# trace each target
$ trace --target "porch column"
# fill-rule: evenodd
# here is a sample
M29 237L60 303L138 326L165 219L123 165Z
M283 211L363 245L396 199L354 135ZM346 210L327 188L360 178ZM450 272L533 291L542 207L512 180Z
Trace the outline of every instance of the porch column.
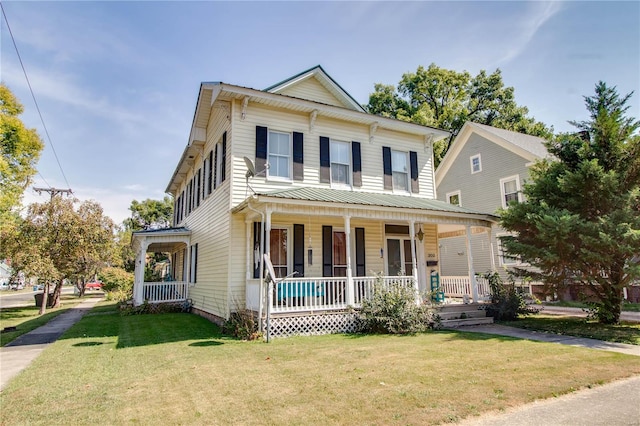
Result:
M492 272L496 272L496 266L494 249L492 241L493 236L492 235L492 227L488 227L487 230L487 234L489 243L490 253L490 259L491 259L490 263Z
M473 258L471 248L471 226L467 224L466 229L466 248L467 254L468 270L469 278L472 289L472 293L473 303L478 303L478 294L477 283L475 277L475 273L473 265Z
M139 306L144 302L144 275L146 263L146 252L149 244L147 243L146 238L141 241L139 250L136 256L134 275L135 288L134 289L134 305Z
M355 303L352 272L351 259L350 234L350 216L346 215L344 218L345 235L346 243L346 263L347 271L346 298L347 306L353 306Z
M410 220L410 224L409 228L411 245L412 263L412 274L414 282L414 286L416 293L416 300L419 304L421 299L420 297L418 280L417 263L417 253L415 239L415 222Z

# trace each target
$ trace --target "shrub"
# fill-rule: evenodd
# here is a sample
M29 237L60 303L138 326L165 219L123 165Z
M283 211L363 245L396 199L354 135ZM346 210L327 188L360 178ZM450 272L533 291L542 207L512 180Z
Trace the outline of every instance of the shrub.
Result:
M508 283L505 284L500 276L497 272L483 274L488 281L491 294L491 304L486 308L487 314L497 320L513 320L517 319L519 315L526 315L537 312L538 310L527 305L524 295L516 289L515 283L511 275Z
M234 312L232 312L228 320L224 324L222 328L223 334L230 335L243 340L254 340L260 338L261 335L258 331L258 325L257 320L253 312L247 309L239 309Z
M374 286L374 291L372 297L363 300L359 318L363 332L376 333L405 334L421 332L433 327L436 321L436 317L429 306L416 304L416 294L413 286L406 286L399 283L391 283L387 286L383 285L382 279L378 278Z
M146 301L139 306L135 306L130 302L121 303L120 308L120 314L124 316L132 315L151 314L174 313L190 313L192 305L191 300L180 302L154 303L151 304Z
M103 284L103 290L105 291L108 300L124 301L133 297L133 290L134 278L133 273L127 272L124 269L112 267L106 267L98 275L98 277Z

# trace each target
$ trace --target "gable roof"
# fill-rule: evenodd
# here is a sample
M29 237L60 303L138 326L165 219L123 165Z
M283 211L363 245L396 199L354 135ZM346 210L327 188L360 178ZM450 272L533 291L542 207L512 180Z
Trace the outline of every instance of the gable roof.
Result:
M289 78L264 89L265 92L280 94L295 85L299 84L304 81L309 79L314 78L327 90L340 101L341 104L346 108L361 112L365 112L364 108L345 90L330 76L326 72L320 65L318 65L307 70L301 72Z
M477 134L490 141L522 157L529 162L533 162L540 159L547 158L549 154L544 144L545 140L542 138L521 133L472 122L466 122L452 143L442 161L435 172L435 181L437 187L440 183L466 143L470 138L472 134Z

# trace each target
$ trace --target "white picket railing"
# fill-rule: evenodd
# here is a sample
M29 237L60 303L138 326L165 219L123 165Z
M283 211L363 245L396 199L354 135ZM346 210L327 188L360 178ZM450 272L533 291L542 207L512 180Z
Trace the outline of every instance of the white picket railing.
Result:
M440 276L440 290L443 291L446 297L455 297L460 298L466 295L472 297L473 291L469 276ZM483 299L490 294L489 284L487 278L476 276L477 285L479 298Z
M413 277L408 276L378 277L352 277L352 284L353 304L349 303L347 291L347 277L328 277L290 278L284 279L275 284L272 297L273 303L271 309L273 313L304 311L331 310L344 309L350 306L356 308L361 306L363 300L373 294L375 284L378 279L382 280L383 285L388 286L391 282L409 286L414 286Z
M149 303L172 302L185 301L188 297L188 282L184 281L169 281L165 282L143 282L143 300Z

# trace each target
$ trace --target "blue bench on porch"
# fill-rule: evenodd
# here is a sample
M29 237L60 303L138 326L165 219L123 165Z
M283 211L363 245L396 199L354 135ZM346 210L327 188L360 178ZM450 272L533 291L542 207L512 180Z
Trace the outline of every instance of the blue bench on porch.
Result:
M278 301L285 300L291 298L316 297L322 297L324 294L324 285L309 281L296 281L292 282L282 282L277 284L277 297Z

